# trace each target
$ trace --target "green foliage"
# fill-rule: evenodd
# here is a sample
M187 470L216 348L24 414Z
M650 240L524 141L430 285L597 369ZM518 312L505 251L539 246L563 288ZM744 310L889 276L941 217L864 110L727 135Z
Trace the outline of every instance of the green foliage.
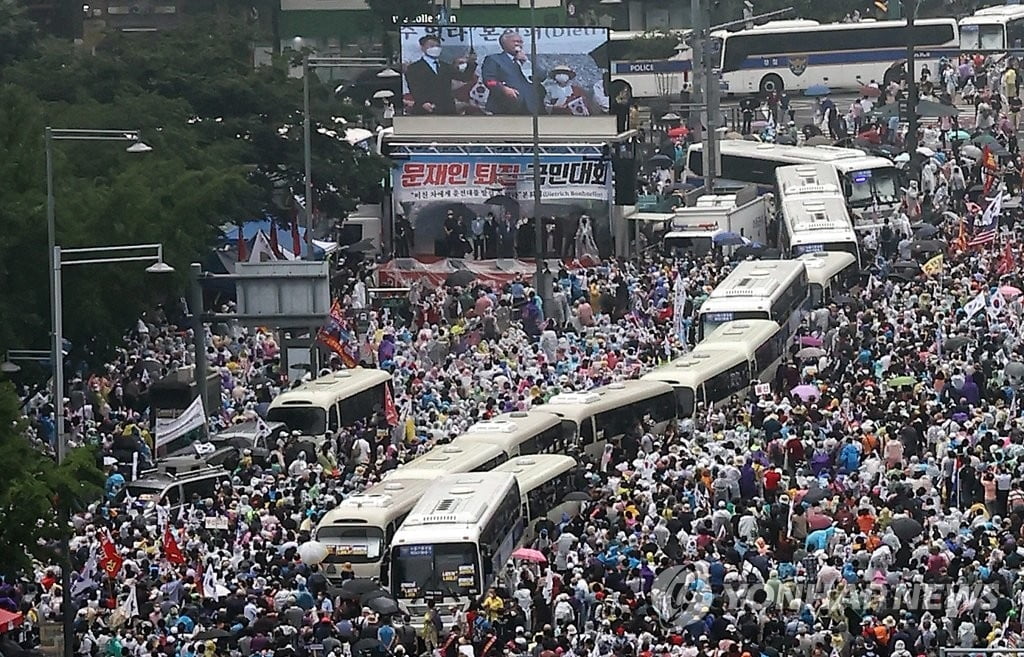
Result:
M14 0L0 0L0 69L26 51L32 46L36 38L36 25L26 16L22 7Z
M5 227L0 248L0 347L43 348L49 328L43 127L139 129L154 152L143 155L125 154L124 144L57 142L53 151L58 244L69 247L161 242L177 274L153 278L134 265L80 267L64 270L65 333L75 346L75 358L108 352L143 309L155 303L180 298L189 262L202 260L222 225L268 214L290 218L290 195L303 193L302 84L283 66L253 68L251 52L252 26L229 11L226 17L214 12L180 29L158 34L110 34L91 56L55 39L42 41L0 70L0 219ZM340 216L360 199L373 195L387 168L382 159L315 131L320 123L336 128L330 117L356 118L356 110L333 99L333 92L313 82L312 98L315 207L331 216ZM0 65L6 45L1 37L11 29L0 0Z
M627 42L627 49L625 53L617 58L629 60L653 60L666 59L676 54L676 48L679 43L679 37L665 32L647 32L640 37Z
M53 557L52 545L69 530L68 525L58 522L58 508L62 505L73 511L83 508L102 494L104 480L102 472L96 467L95 454L90 448L80 448L71 452L59 467L30 443L23 434L24 427L20 420L19 400L10 384L3 382L0 386L0 453L4 453L5 473L0 479L0 552L4 557L0 562L0 575L16 575L31 569L31 558L48 559Z

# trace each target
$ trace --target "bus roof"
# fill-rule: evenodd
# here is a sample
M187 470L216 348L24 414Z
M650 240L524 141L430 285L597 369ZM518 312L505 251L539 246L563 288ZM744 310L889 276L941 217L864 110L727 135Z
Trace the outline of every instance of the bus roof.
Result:
M466 530L472 530L478 532L484 521L502 503L509 488L518 485L514 475L509 472L489 472L443 475L437 478L412 509L393 539L396 544L420 540L429 540L437 535L437 525L457 526L457 534L466 535L466 540L475 537Z
M882 157L868 155L864 150L823 145L817 146L800 146L782 145L734 139L726 139L719 142L721 154L765 158L796 164L806 164L819 162L832 164L836 169L845 173L855 171L879 168L895 168L894 162ZM697 143L690 146L690 150L702 151L702 144Z
M813 253L803 254L797 257L798 261L803 262L806 268L809 282L823 284L841 271L856 263L856 259L850 252L824 251Z
M420 456L394 470L393 477L404 480L411 479L435 479L440 473L453 474L469 472L495 458L506 454L499 446L482 443L464 443L459 445L451 444L437 446Z
M858 22L840 23L819 23L815 21L796 19L770 22L763 25L737 31L719 30L712 31L711 36L716 38L727 37L733 38L750 34L767 32L788 33L813 32L826 27L830 30L859 30L879 28L905 27L907 22L900 20L862 20ZM956 20L952 18L923 18L915 21L915 25L931 25L956 24Z
M558 420L547 413L531 410L532 411L506 413L495 416L489 420L478 422L470 426L459 438L469 438L477 440L485 440L489 436L498 436L504 438L510 435L535 435L560 424Z
M396 517L409 511L415 503L432 484L432 480L405 480L394 477L374 485L359 493L351 495L334 508L326 513L317 525L317 530L325 526L334 525L361 524L383 526Z
M600 412L645 400L663 394L672 392L670 388L650 381L634 380L628 380L609 384L583 392L571 392L554 395L544 404L536 407L536 410L553 414L563 419L571 420L577 423Z
M750 320L736 320L724 323L701 341L698 347L734 349L741 344L749 359L753 357L758 347L770 340L781 330L781 326L776 322L771 320L748 319Z
M770 297L776 289L787 286L791 281L805 271L803 264L790 260L758 260L740 262L712 291L708 299L744 297Z
M644 381L660 381L675 387L684 387L696 390L701 383L718 374L748 360L747 354L734 346L728 347L721 345L706 345L702 342L691 352L682 357L655 369L640 378Z
M987 24L1000 23L1006 20L1024 17L1024 6L1020 5L1003 5L983 8L979 9L971 16L967 16L960 19L960 24Z
M569 456L552 454L540 454L536 455L517 457L495 468L492 472L507 472L515 475L520 487L521 493L525 494L541 485L552 478L575 468L577 464L576 460Z
M798 196L815 195L832 195L841 196L843 192L840 180L834 165L815 163L805 163L780 167L775 170L776 180L780 195L784 199Z
M352 396L362 391L391 380L391 375L387 371L364 368L353 368L339 371L325 375L280 394L271 401L270 408L285 406L315 406L326 408L340 399Z
M810 231L840 231L853 230L852 224L844 198L838 195L809 198L803 198L799 197L790 199L782 198L782 215L791 233Z

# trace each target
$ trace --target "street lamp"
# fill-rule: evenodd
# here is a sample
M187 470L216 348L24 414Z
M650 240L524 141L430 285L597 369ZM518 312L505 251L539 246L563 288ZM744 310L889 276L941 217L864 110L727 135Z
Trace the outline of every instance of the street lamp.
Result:
M162 243L134 245L78 248L62 250L60 246L53 246L50 256L51 268L51 314L53 318L53 341L50 356L53 367L54 415L54 426L58 463L62 463L67 454L67 445L64 435L64 392L63 343L62 270L65 266L132 262L153 262L145 271L159 273L173 272L173 268L163 261ZM61 566L62 614L64 644L63 649L64 657L73 657L73 617L72 612L70 547L66 539L64 545L64 561ZM62 522L69 520L62 515Z
M19 361L41 362L49 359L51 355L49 350L17 349L12 349L7 351L3 362L0 362L0 372L11 374L19 372L22 368L16 363Z
M304 162L304 190L305 204L304 221L306 249L306 259L313 259L313 251L311 247L313 231L313 214L311 166L310 92L309 83L309 74L312 69L321 68L358 68L362 69L387 65L386 59L378 58L313 56L306 54L303 58L302 78L303 82L303 118ZM394 77L382 74L391 69L387 68L378 74L378 77Z

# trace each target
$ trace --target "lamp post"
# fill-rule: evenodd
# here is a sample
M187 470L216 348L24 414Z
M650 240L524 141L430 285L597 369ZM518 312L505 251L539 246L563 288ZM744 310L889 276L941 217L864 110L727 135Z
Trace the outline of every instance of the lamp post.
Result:
M50 355L53 368L54 409L55 417L55 438L57 445L58 464L67 456L67 443L63 433L64 417L63 393L64 389L63 353L62 267L68 266L132 262L152 262L145 270L150 273L169 273L175 270L163 261L162 244L143 244L137 245L80 248L62 250L60 246L54 246L51 251L51 314L53 318L53 350ZM70 548L67 535L65 535L61 568L63 640L63 657L73 657L73 616L72 612ZM60 513L62 528L66 530L68 520L66 508L61 508Z
M552 292L545 276L545 261L544 236L540 210L542 201L539 129L539 121L540 107L544 97L544 91L538 65L537 40L536 0L530 0L530 37L532 82L535 99L533 104L532 119L532 155L533 181L535 258L536 264L534 285L541 300L545 318L551 311Z
M18 361L43 362L49 359L51 354L49 350L19 349L11 349L6 352L4 361L0 363L0 372L11 374L19 372L21 368L18 364Z
M311 70L318 68L359 68L363 69L387 65L386 59L378 58L312 56L307 54L303 58L302 74L303 84L303 126L304 170L304 198L305 202L304 221L306 249L306 259L312 259L313 209L311 158L310 98L309 75ZM386 78L401 74L387 67L379 73L377 77Z

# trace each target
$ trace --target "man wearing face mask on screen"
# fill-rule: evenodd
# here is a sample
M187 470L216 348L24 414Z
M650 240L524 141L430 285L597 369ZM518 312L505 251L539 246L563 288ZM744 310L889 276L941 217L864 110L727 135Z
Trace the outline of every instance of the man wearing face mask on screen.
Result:
M414 102L409 113L417 115L454 115L456 109L452 89L452 80L466 81L473 76L476 62L471 62L467 65L460 64L458 68L440 59L441 51L441 41L436 35L425 35L419 39L422 57L408 65L406 71L406 83Z
M539 76L542 80L546 75L542 70L532 71L531 56L525 50L523 37L513 29L507 29L498 40L503 52L487 55L481 66L481 77L489 92L486 108L489 113L502 115L517 114L531 115L534 111L539 111L541 101L533 84L534 76Z

